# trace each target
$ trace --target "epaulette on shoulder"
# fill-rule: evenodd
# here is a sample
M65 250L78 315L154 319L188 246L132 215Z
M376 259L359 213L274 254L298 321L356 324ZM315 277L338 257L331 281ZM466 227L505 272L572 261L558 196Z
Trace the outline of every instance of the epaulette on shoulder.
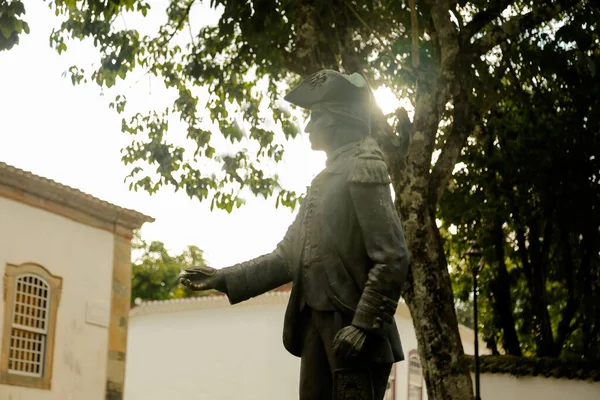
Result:
M360 146L359 150L352 160L349 170L348 180L353 183L389 184L391 182L385 162L383 158L383 154L379 147L373 138L367 137Z

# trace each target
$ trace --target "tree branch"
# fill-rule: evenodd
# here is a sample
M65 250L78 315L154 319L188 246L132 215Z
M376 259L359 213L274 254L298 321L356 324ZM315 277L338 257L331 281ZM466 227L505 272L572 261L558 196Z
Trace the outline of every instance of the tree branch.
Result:
M430 179L429 186L429 204L430 208L434 209L442 195L452 174L454 167L467 138L472 132L474 128L474 123L469 100L469 94L462 90L458 95L454 97L454 107L452 129L445 142L439 157L433 168Z
M412 50L412 65L415 70L418 70L420 65L419 42L419 30L417 14L416 7L416 0L409 0L410 7L411 21Z
M485 54L494 47L510 39L514 39L521 34L543 23L551 20L564 11L580 3L582 0L563 0L544 5L526 14L514 17L503 24L490 30L485 36L475 42L474 46L478 47L477 54Z
M575 293L574 276L575 269L572 256L569 238L567 233L567 229L562 226L560 227L563 255L562 261L565 266L565 271L567 291L567 302L561 313L561 320L558 326L555 343L555 357L559 356L566 340L573 331L576 325L572 323L577 309L577 305Z
M435 147L435 140L439 125L440 119L447 101L451 98L453 84L456 80L456 61L459 50L456 28L450 19L448 0L441 0L436 6L431 9L431 17L434 27L432 34L440 49L440 62L439 73L434 75L425 71L418 72L413 130L407 152L407 166L417 178L418 186L413 185L411 190L422 190L426 194L429 186L429 176L431 165L431 157ZM408 182L400 181L397 184L403 184Z
M462 18L459 11L459 7L457 3L454 4L455 9L450 11L456 19L458 23L458 27L461 31L464 27L464 24Z
M470 22L462 29L460 34L462 43L468 43L470 38L481 30L495 19L500 16L503 11L511 4L515 1L513 0L498 0L491 3L488 8L476 14Z
M552 257L550 253L550 248L552 241L552 235L554 234L553 230L554 226L552 222L556 219L553 217L553 213L549 212L546 218L546 223L544 229L543 236L543 240L541 248L541 252L540 257L543 257L544 263L548 263Z
M371 123L371 134L375 139L383 152L388 169L393 180L396 181L406 155L405 152L401 151L401 142L399 137L397 136L388 122L386 117L377 104L373 101L371 109L372 120Z
M458 92L454 97L453 125L451 131L433 168L430 180L429 195L430 207L435 207L442 195L452 174L454 167L466 140L477 127L475 122L488 113L497 102L499 82L504 76L504 72L500 72L497 76L492 76L487 69L488 65L474 59L475 68L484 83L486 93L478 93L478 104L475 106L471 95L467 92L461 93L462 89L457 87ZM457 67L461 71L471 71L470 67ZM477 68L481 64L481 68Z
M383 41L378 37L377 33L360 15L356 10L349 2L350 1L346 0L344 2L347 7L354 15L358 20L373 36L382 47L383 45Z
M520 257L524 273L528 282L532 280L533 275L532 273L531 266L527 252L525 235L525 231L523 227L518 227L516 230L516 234L518 246L518 253ZM516 220L520 222L518 218L513 218Z
M459 91L454 96L454 119L451 131L439 157L432 171L429 188L429 206L434 208L442 195L451 176L454 166L466 139L471 133L475 126L472 109L469 103L469 95L465 93L460 93L461 88L454 88ZM553 18L566 7L556 4L552 6L546 6L519 17L515 17L503 25L504 29L500 33L492 31L482 38L483 45L493 47L491 39L498 40L502 39L499 43L509 38L512 33L516 35L521 32L521 28L526 26L531 27ZM465 27L465 32L471 29L480 29L488 22L492 20L504 10L511 1L503 0L477 15L475 19ZM451 36L447 34L445 40L447 49L455 46ZM572 6L578 2L574 0L564 0ZM444 57L441 64L444 68ZM456 66L456 58L452 61ZM485 38L491 38L487 42ZM439 43L442 43L442 36ZM451 67L447 63L446 67Z
M187 21L192 7L195 2L195 0L190 0L180 20L179 20L177 25L173 31L162 45L163 46L169 43L178 31L179 32L182 28L184 23Z
M441 68L444 78L453 80L454 76L454 69L457 56L459 52L459 45L457 31L450 18L450 4L448 0L441 0L431 10L431 14L434 27L441 51Z
M499 328L503 331L502 340L502 345L507 354L518 356L522 356L519 340L516 331L512 305L510 278L506 267L504 246L505 242L504 232L502 228L503 220L497 215L492 229L493 234L495 257L495 262L497 270L490 282L490 288L493 297L492 304L498 317ZM489 140L490 146L493 148L493 141ZM497 192L493 194L497 197Z

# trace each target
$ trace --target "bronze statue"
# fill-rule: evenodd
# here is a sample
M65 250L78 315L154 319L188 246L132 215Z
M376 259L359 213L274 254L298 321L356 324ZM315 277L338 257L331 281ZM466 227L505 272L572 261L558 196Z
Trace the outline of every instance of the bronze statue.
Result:
M293 284L283 329L283 344L290 353L301 358L300 387L300 400L363 399L383 400L392 363L403 360L404 356L394 316L402 285L406 279L409 259L402 228L391 198L389 174L380 149L370 134L370 122L372 93L365 79L359 74L346 75L330 70L323 70L312 75L285 96L284 100L311 111L311 116L305 130L309 135L312 149L327 152L327 167L315 177L294 221L281 241L273 252L234 266L218 270L204 267L188 269L181 275L180 282L193 290L215 289L226 294L232 305L269 291L289 282Z

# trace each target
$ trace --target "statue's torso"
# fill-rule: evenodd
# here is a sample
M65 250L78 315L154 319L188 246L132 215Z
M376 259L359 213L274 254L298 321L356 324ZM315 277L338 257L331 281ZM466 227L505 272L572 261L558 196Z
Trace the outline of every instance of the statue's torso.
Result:
M321 311L340 309L340 304L333 304L337 300L331 298L334 294L330 285L337 285L336 289L344 292L344 297L352 297L354 301L358 302L358 295L362 290L361 284L365 282L370 265L364 247L349 189L348 176L349 170L359 147L355 145L343 150L332 163L314 178L299 211L298 217L300 221L292 246L293 252L294 285L302 291L299 307L308 304L311 308ZM340 275L344 275L348 277L341 282ZM340 269L351 273L340 274ZM349 295L356 292L356 296Z

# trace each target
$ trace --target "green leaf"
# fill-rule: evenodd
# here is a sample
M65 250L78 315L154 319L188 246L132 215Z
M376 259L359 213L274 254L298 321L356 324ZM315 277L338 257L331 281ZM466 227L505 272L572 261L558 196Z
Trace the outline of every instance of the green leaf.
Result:
M61 42L56 49L59 55L60 54L68 49L66 43L62 42Z
M0 24L0 32L5 39L9 39L14 31L14 29L11 23L11 26Z

